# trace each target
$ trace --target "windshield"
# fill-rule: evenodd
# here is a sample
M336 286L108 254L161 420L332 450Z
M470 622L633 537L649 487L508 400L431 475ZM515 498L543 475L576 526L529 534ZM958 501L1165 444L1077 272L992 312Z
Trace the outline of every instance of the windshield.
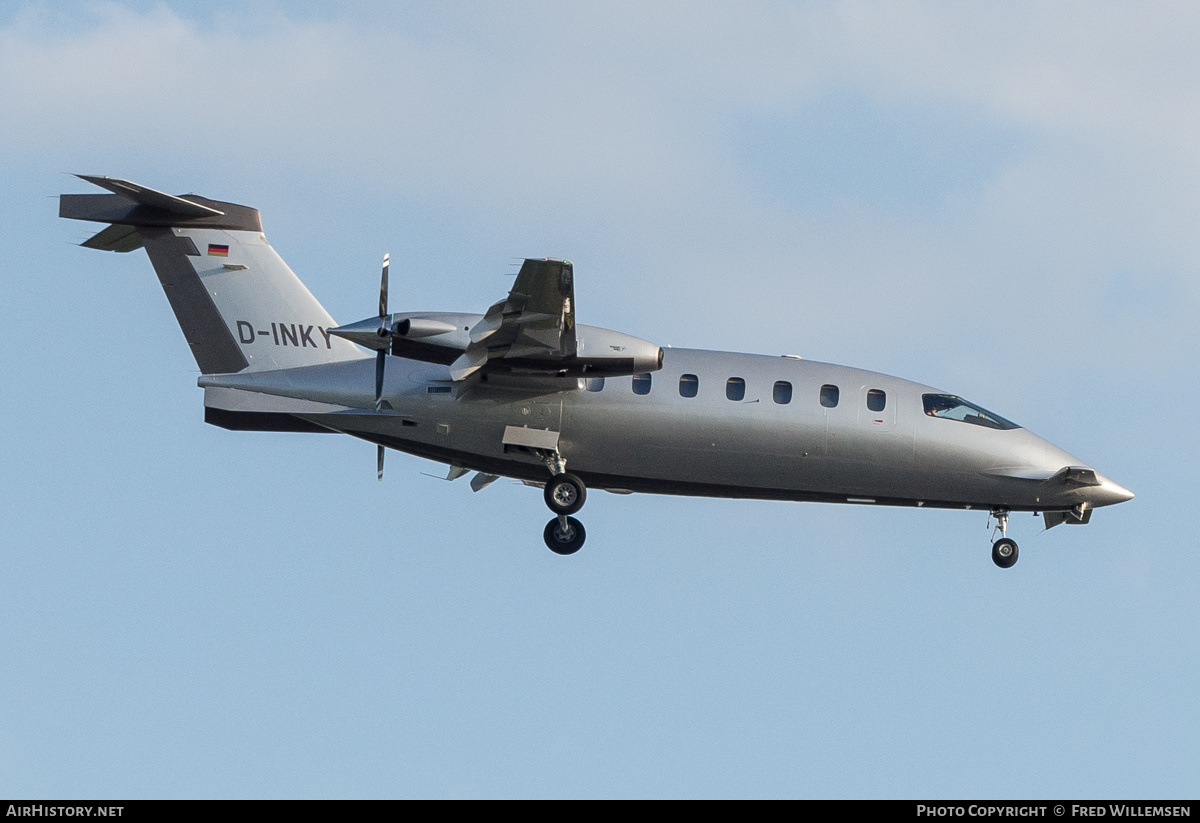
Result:
M925 414L932 417L950 419L995 429L1006 430L1020 428L1018 425L956 396L940 394L924 394L923 401Z

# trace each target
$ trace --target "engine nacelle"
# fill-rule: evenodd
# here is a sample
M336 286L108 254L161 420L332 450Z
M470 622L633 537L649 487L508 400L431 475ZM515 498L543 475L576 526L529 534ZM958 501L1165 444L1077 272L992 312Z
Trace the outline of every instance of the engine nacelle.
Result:
M407 317L393 324L392 333L396 336L409 339L417 339L441 335L457 331L458 327L442 321L426 318L414 317Z
M577 329L577 358L570 373L580 376L618 376L657 371L662 367L664 352L658 345L637 337L602 328L580 325Z

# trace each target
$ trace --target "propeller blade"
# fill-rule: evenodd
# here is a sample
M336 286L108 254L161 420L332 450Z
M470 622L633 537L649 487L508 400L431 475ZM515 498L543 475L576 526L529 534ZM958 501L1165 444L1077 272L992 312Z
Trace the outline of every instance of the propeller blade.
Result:
M384 253L382 267L379 306L380 325L378 331L380 338L388 337L392 332L389 326L388 305L388 278L390 262L390 254ZM375 410L380 412L382 404L382 394L386 360L388 353L386 349L377 350L375 377ZM377 481L382 482L385 454L385 449L384 445L377 445Z
M388 270L392 254L383 254L383 274L379 276L379 337L391 337L391 330L390 318L388 314ZM383 375L388 359L388 349L384 348L376 351L376 412L383 408ZM383 446L376 446L376 480L383 483Z
M388 322L388 278L390 263L390 254L385 253L382 266L379 308L380 324L378 333L381 338L388 337L391 333ZM381 411L384 374L387 352L384 348L377 351L376 366L375 395L375 411ZM380 457L380 465L382 465L382 457Z
M375 382L375 411L381 410L383 385L385 365L387 354L386 350L378 350L376 359Z
M379 309L379 315L382 319L388 315L388 281L389 263L390 255L385 253L383 259L381 281Z

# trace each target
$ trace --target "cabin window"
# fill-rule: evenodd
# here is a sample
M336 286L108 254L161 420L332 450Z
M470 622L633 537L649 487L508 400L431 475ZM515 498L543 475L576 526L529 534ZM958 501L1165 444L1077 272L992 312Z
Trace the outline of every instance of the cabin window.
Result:
M925 414L932 417L955 420L995 429L1006 430L1020 428L1018 425L956 396L939 394L924 394L923 401Z
M830 408L837 407L839 400L839 388L834 385L826 384L821 387L820 392L820 402L823 407Z
M774 383L773 392L773 399L776 404L787 404L791 402L792 396L792 383L784 381L778 381Z
M729 400L736 401L740 401L744 399L745 395L745 380L738 377L732 377L727 382L726 391L726 395Z
M650 393L652 381L651 373L641 373L633 376L632 381L633 392L638 395L646 395Z
M883 390L873 389L868 391L866 400L867 406L870 411L877 412L883 411L886 405L886 394Z
M585 387L587 391L594 392L599 392L603 390L605 379L604 377L591 377L585 379Z
M682 397L689 398L696 397L698 392L698 377L693 374L685 374L680 377L679 386L679 392Z

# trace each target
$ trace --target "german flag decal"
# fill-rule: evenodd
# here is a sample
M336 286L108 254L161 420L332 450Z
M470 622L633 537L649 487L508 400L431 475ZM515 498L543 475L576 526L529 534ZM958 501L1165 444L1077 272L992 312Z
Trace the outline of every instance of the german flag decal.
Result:
M207 254L210 256L214 256L227 257L229 252L229 245L209 244Z

